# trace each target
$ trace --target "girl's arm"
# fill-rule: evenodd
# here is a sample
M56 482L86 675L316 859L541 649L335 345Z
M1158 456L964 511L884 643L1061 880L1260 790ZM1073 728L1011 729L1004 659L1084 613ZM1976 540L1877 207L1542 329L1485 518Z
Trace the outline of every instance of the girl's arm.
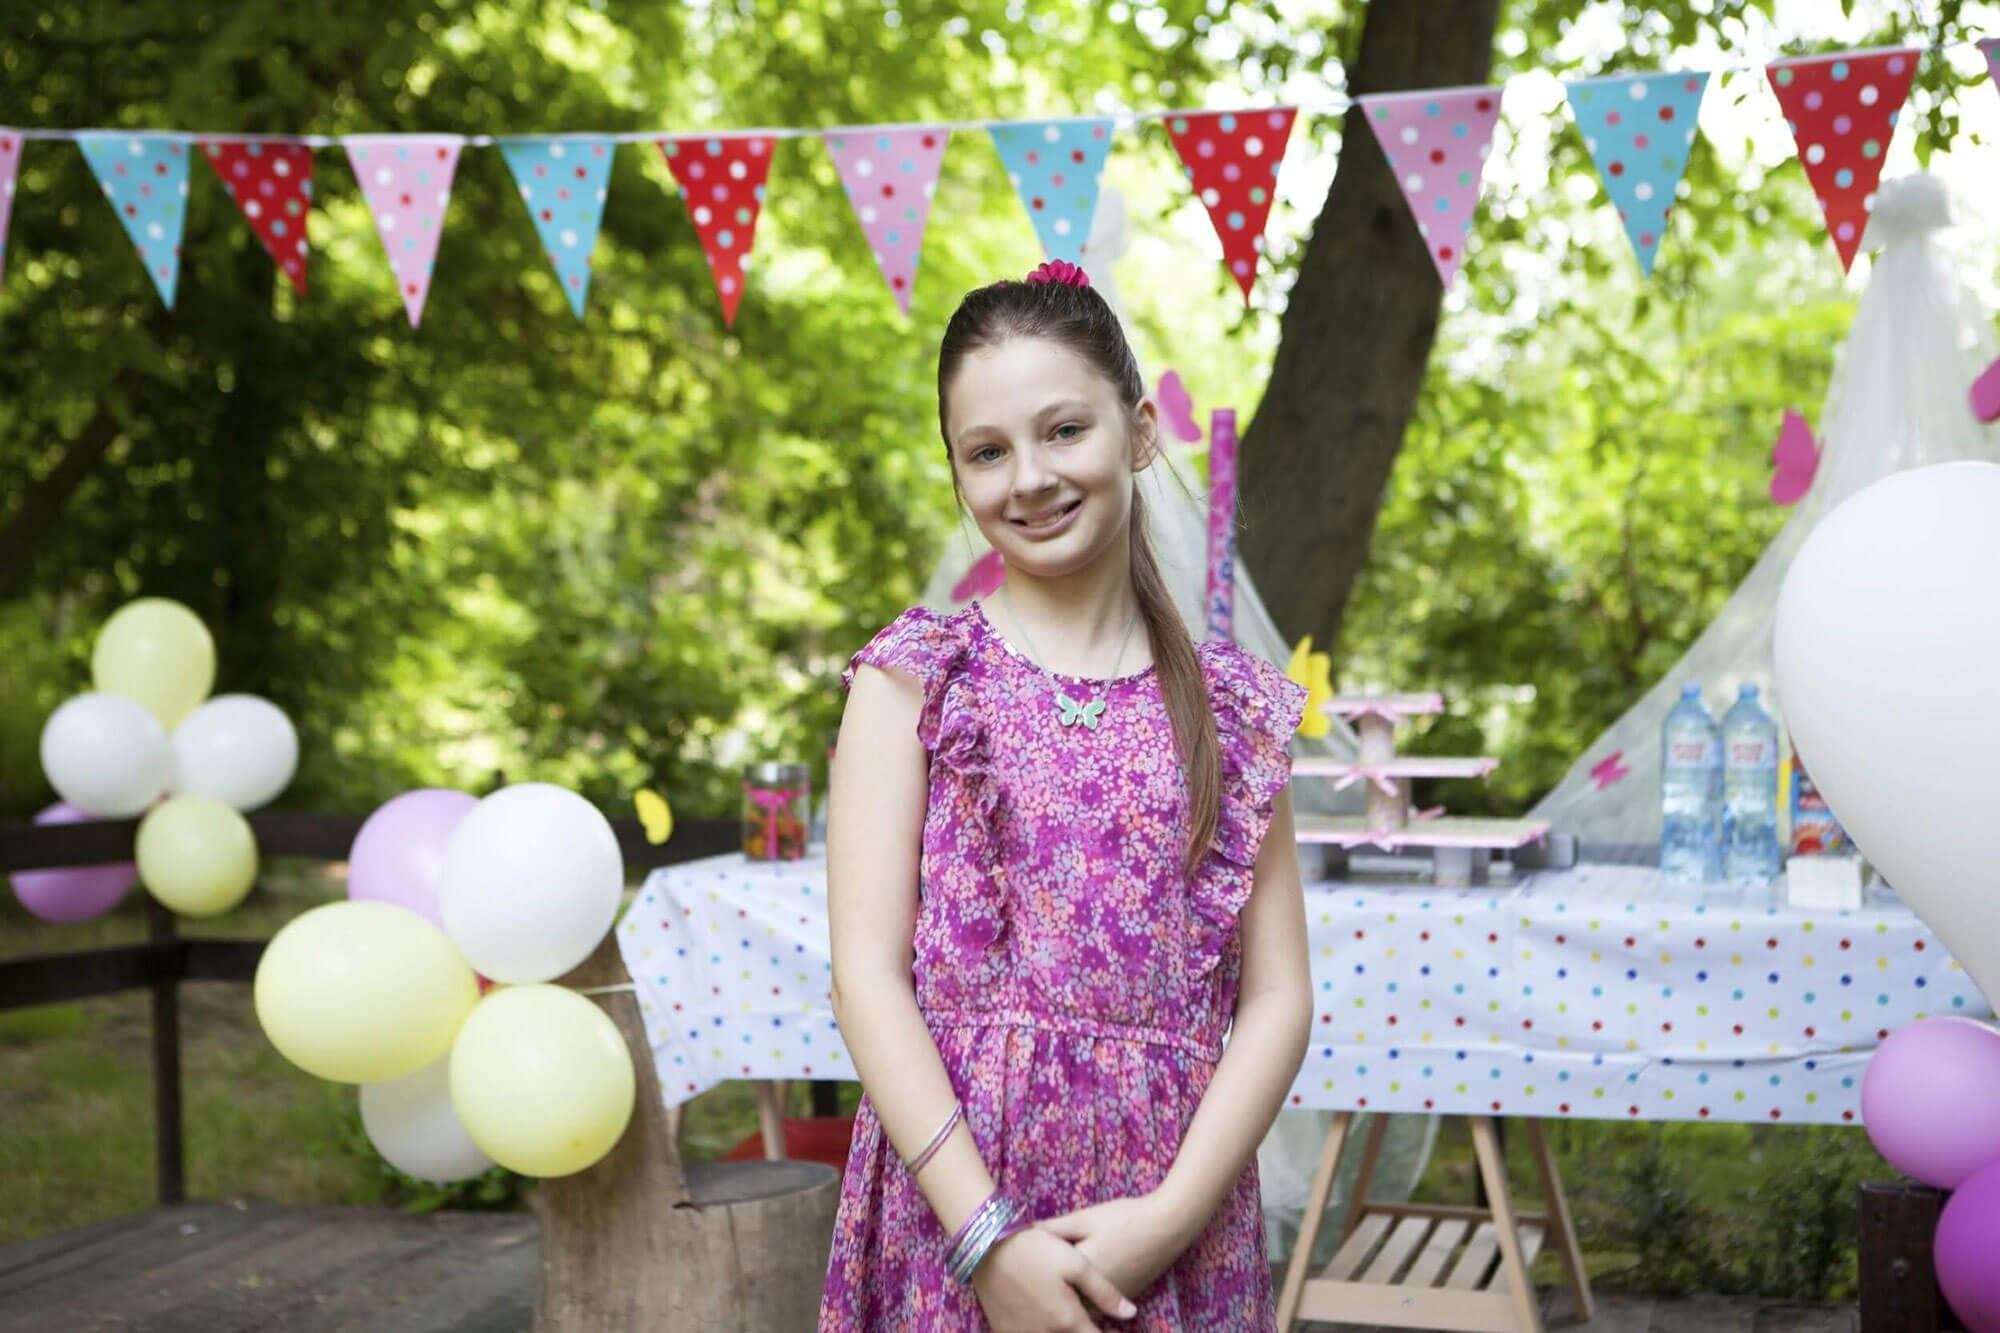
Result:
M1167 1175L1154 1194L1173 1229L1176 1254L1199 1237L1240 1176L1269 1129L1302 1063L1310 1037L1312 1002L1307 933L1289 788L1279 794L1254 870L1253 890L1240 916L1243 962L1231 1037Z
M922 1150L953 1109L955 1093L915 1000L912 973L922 829L928 801L928 757L915 732L923 698L916 681L901 673L866 666L855 673L830 775L827 847L833 1008L844 1042L883 1129L906 1162ZM961 1121L916 1179L947 1235L954 1233L995 1187L966 1125Z

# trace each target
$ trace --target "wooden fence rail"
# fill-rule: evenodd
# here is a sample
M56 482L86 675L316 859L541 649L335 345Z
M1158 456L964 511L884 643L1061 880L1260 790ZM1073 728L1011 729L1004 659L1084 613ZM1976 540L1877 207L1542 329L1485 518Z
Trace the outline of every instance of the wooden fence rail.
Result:
M163 1205L183 1202L185 1188L178 999L178 985L189 980L250 983L267 942L181 937L173 915L147 895L148 939L142 943L0 961L0 1012L134 990L149 990L152 998L153 1072L158 1200ZM137 819L66 825L0 824L0 873L132 860ZM344 861L365 816L290 812L258 812L249 816L262 859L282 856ZM740 827L735 820L681 821L668 844L650 844L638 822L613 821L628 873L724 853L740 846Z

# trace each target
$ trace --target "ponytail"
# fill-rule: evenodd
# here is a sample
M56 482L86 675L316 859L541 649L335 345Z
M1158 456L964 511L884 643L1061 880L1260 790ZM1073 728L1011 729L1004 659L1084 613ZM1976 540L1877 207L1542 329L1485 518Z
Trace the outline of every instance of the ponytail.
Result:
M1132 496L1130 561L1132 581L1151 644L1158 682L1187 778L1188 793L1188 839L1184 853L1184 872L1192 876L1216 835L1219 818L1221 771L1218 735L1197 650L1160 571L1147 530L1143 492L1135 485Z

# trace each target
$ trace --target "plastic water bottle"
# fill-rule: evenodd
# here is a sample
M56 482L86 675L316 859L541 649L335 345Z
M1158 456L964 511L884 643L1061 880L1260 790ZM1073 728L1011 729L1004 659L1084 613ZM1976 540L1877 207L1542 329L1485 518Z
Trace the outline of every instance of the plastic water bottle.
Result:
M1764 885L1775 879L1780 869L1777 824L1778 733L1774 720L1760 707L1756 684L1742 684L1737 701L1723 718L1724 766L1723 837L1725 877L1734 884Z
M1681 698L1665 719L1662 741L1662 827L1660 867L1666 879L1684 884L1718 879L1721 867L1720 821L1723 771L1721 737L1716 723L1702 702L1698 684L1683 684Z

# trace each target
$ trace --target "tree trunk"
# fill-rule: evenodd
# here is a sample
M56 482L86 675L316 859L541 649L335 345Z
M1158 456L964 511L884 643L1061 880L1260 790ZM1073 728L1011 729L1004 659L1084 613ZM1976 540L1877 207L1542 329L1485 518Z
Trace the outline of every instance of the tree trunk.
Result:
M631 1125L607 1158L584 1172L543 1182L534 1195L540 1226L540 1275L535 1333L621 1333L633 1329L699 1329L709 1333L789 1333L814 1327L830 1251L840 1176L831 1166L808 1162L749 1162L682 1165L667 1119L653 1058L634 993L623 991L594 996L618 1026L635 1063L638 1102ZM614 934L609 934L589 959L561 982L579 988L629 983Z
M1334 644L1354 579L1364 563L1389 474L1413 411L1432 349L1442 296L1438 277L1388 164L1362 115L1348 111L1336 175L1306 247L1285 314L1269 386L1244 437L1242 557L1279 629L1290 639L1309 634ZM1358 56L1348 68L1350 95L1484 83L1490 76L1500 0L1378 0L1367 7Z

